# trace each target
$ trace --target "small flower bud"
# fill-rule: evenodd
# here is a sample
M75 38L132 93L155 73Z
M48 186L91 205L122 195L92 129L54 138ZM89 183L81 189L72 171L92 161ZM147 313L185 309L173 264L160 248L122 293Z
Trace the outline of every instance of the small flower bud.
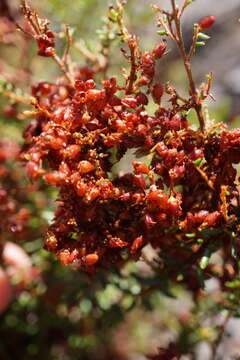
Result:
M86 255L85 260L86 265L94 265L97 261L98 263L99 258L97 254L93 253L91 254Z
M131 97L127 97L122 100L122 104L127 107L134 109L138 106L137 100L135 98Z
M161 43L154 48L152 52L154 56L156 59L160 59L164 54L166 50L167 44L164 42Z
M151 91L153 99L155 103L159 104L161 100L161 98L163 95L163 88L161 84L160 83L156 83L153 87L152 92Z
M201 20L199 24L202 29L206 29L211 28L216 21L216 17L214 16L207 16L205 17Z

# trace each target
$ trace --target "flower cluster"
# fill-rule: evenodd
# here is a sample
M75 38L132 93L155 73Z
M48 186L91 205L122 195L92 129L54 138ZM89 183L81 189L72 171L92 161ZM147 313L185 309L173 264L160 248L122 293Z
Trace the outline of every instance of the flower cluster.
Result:
M187 251L185 245L191 246L194 253L202 257L202 244L196 243L196 239L202 238L206 229L212 229L211 241L215 237L227 237L238 227L239 192L235 182L237 174L234 165L240 161L240 130L227 131L223 125L212 127L204 134L191 128L185 116L170 109L159 107L154 116L150 116L145 107L148 102L148 95L140 92L125 96L119 96L120 87L115 78L103 81L103 87L98 89L93 79L81 80L79 75L73 88L61 80L54 84L42 82L33 88L33 95L38 103L39 110L35 119L31 122L24 135L26 142L24 154L28 173L31 179L35 180L43 175L46 181L61 190L54 222L46 235L46 248L56 253L64 264L74 263L90 271L94 267L113 263L120 264L127 258L138 258L144 245L150 243L156 248L167 251L172 257L191 261L192 252ZM113 176L111 172L113 165L121 159L128 149L135 149L137 159L132 164L132 171L124 175ZM213 229L222 229L222 234L214 233ZM149 161L138 160L138 156L144 156Z
M182 98L168 83L164 85L155 81L156 62L166 54L167 46L164 38L152 51L141 53L136 36L129 34L120 17L123 8L118 8L118 12L111 8L114 20L120 24L120 35L129 48L130 55L122 48L123 55L130 61L131 70L124 86L120 86L115 77L103 80L101 87L95 82L93 70L83 67L71 74L67 72L67 63L59 63L66 79L58 79L56 83L42 82L33 87L32 94L35 99L35 118L24 132L25 142L23 154L29 176L33 181L43 176L44 180L59 189L58 206L53 223L46 234L45 246L49 250L55 252L63 264L74 264L89 272L110 264L120 265L128 259L138 259L144 246L149 243L162 255L166 254L175 261L162 263L173 279L178 270L178 263L182 261L187 269L192 269L200 260L202 269L207 267L204 252L215 245L216 240L220 244L229 244L232 237L236 237L239 229L239 191L237 185L237 173L234 165L240 162L240 130L228 130L221 124L205 127L202 103L209 94L211 80L202 86L201 93L196 89L187 60L195 50L200 29L205 29L213 25L215 18L204 18L196 28L195 40L189 55L182 53L190 84L189 99ZM132 163L132 170L125 174L119 173L114 175L113 168L124 156L128 157L128 150L135 150L135 159ZM200 130L193 130L186 115L190 109L194 109L199 117ZM171 36L182 50L182 38L166 29ZM162 96L170 96L170 107L161 106ZM177 10L174 6L169 22L176 18L176 29L180 32L176 14ZM150 101L156 104L155 114L150 115L147 107ZM31 14L25 11L25 17L31 20ZM160 26L167 26L160 20Z
M31 7L27 5L25 1L22 0L21 9L24 14L30 29L29 33L27 32L30 36L34 37L37 43L38 47L38 55L45 57L53 57L55 54L55 43L54 41L55 35L52 31L48 29L49 21L46 19L41 19L35 11Z

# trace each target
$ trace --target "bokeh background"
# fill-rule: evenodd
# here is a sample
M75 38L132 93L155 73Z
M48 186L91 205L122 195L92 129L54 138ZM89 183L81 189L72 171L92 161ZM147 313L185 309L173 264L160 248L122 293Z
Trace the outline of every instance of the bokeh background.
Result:
M0 360L73 360L78 359L85 360L145 360L147 354L155 353L158 347L165 346L179 337L184 348L186 341L196 345L192 359L206 360L211 358L209 343L215 336L214 329L224 315L215 307L214 298L218 292L214 282L208 284L206 291L208 295L200 305L206 315L211 308L211 318L197 317L194 311L194 303L190 293L180 286L161 284L162 279L155 279L161 291L153 291L150 295L142 296L146 282L146 276L152 270L143 262L129 265L120 273L115 270L110 274L101 272L93 279L83 274L62 266L50 255L42 249L42 232L51 220L55 206L54 199L57 193L40 183L38 190L29 193L29 198L25 199L26 205L32 212L30 227L35 232L31 239L22 239L21 244L30 256L34 265L39 269L41 274L34 283L22 289L15 278L16 296L10 306L0 317ZM240 21L240 0L195 0L186 13L183 30L187 45L191 42L193 23L207 15L217 16L217 23L209 32L211 38L205 47L198 50L193 63L195 78L199 84L205 79L205 74L212 71L214 76L213 94L216 98L216 102L210 101L209 105L211 118L228 123L230 127L238 127L240 120ZM98 47L98 35L96 31L103 28L108 7L109 0L32 0L31 4L42 14L51 20L53 29L58 32L62 29L61 24L69 24L74 30L74 38L76 42L84 43L93 53ZM18 92L21 96L30 91L30 86L39 80L55 80L58 70L50 60L36 57L35 44L20 34L12 34L12 42L3 40L3 29L0 21L0 80L15 84ZM142 49L150 49L159 41L154 13L150 6L154 0L128 0L126 11L126 21L130 29L140 37ZM180 90L186 92L185 74L173 43L169 43L169 55L159 64L157 76L162 82L169 80ZM7 111L6 97L0 95L0 133L3 138L7 137L22 143L21 133L26 124ZM239 332L240 326L238 320L231 320L227 329L232 335L231 342L226 336L220 349L221 359L236 359L240 354ZM21 23L17 0L0 1L0 17L9 17ZM119 45L117 41L112 45L110 75L120 73L120 69L127 66L120 52L116 50ZM77 47L73 46L72 53L73 59L80 64L85 62ZM169 7L169 0L155 0L157 5ZM15 164L8 164L16 170L16 177L24 170L15 168ZM150 259L152 255L151 249L146 249L146 256ZM21 180L23 187L28 185L27 180ZM60 52L63 46L60 40L58 46Z

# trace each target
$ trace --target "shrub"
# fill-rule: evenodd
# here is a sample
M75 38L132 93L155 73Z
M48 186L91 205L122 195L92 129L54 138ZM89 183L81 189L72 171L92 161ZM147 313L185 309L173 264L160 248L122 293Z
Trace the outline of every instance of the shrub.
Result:
M240 161L240 129L229 130L225 124L210 122L206 101L214 98L211 93L212 73L208 74L199 88L194 80L191 63L194 53L210 38L205 32L215 24L215 16L208 16L193 25L193 39L189 50L185 45L181 29L182 15L192 1L186 0L179 6L171 0L171 11L152 6L156 13L160 39L152 50L141 51L138 37L128 31L124 21L124 1L109 7L107 25L99 32L101 45L99 54L93 54L85 47L78 45L88 61L82 67L71 60L70 52L73 41L70 27L65 27L66 46L62 56L58 55L56 48L59 36L50 29L48 20L42 18L23 0L20 7L25 19L17 27L28 37L35 38L39 56L52 58L62 73L54 82L42 81L32 86L31 97L19 96L13 85L2 83L2 93L14 103L7 111L14 110L17 103L30 102L34 109L24 111L21 117L32 117L23 134L24 142L19 156L31 181L37 186L33 189L47 197L49 186L55 189L57 207L51 224L45 232L45 249L56 254L62 264L72 268L63 271L71 282L76 278L86 291L81 294L91 307L103 307L102 320L119 314L116 323L121 321L123 314L140 301L150 306L152 293L162 292L170 296L179 285L191 292L194 300L193 313L181 321L178 339L151 359L177 359L184 354L191 354L199 341L208 340L212 345L212 357L216 356L226 323L204 335L203 326L198 316L201 312L202 298L207 299L208 293L203 291L207 279L214 279L218 284L218 296L211 308L210 318L222 309L226 310L226 320L238 314L239 262L239 187L236 166ZM6 219L2 217L3 246L9 231L22 233L31 215L23 206L25 201L35 209L35 199L23 199L14 194L19 203L20 210L15 213L11 198L11 188L17 189L19 179L14 178L14 183L3 181L1 212L10 214ZM157 65L167 54L170 40L174 41L181 56L188 84L188 93L183 95L169 83L162 83L157 76ZM88 293L87 284L89 277L103 290L105 285L120 288L123 300L130 292L130 306L112 304L108 307L97 291ZM61 296L66 297L65 314L72 311L70 304L76 293L68 297L63 283L55 300L53 292L59 286L51 285L51 275L44 269L46 280L37 279L44 289L44 299L51 304L59 303ZM118 77L109 77L111 43L120 39L120 50L129 65L129 73L120 71ZM99 312L90 331L96 331L96 339L69 334L70 347L84 347L83 343L101 338L97 330ZM140 260L146 262L150 269L146 274L127 270L128 285L121 287L122 277L128 266ZM7 145L3 142L0 155L3 165L2 178L5 179L5 162L13 152L17 155L16 145ZM121 171L121 163L130 161L130 153L135 157L128 172ZM199 128L193 126L189 119L189 112L195 112ZM146 247L154 252L152 260L146 257ZM35 339L28 356L37 352ZM32 225L28 223L30 235L24 235L34 240ZM30 290L35 309L34 290ZM111 358L121 356L114 353Z

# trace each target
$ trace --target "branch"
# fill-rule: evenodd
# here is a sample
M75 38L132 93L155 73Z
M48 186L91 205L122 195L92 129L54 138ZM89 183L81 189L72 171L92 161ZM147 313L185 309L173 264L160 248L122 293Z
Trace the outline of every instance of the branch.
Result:
M55 53L54 42L55 34L48 29L49 21L46 19L40 18L36 11L27 4L26 0L20 0L21 2L20 8L22 12L24 17L27 21L30 26L32 32L27 33L18 23L17 26L21 31L36 40L39 48L38 54L42 56L49 57L53 58L57 64L67 80L69 81L71 85L74 85L74 79L68 68L67 61L68 56L71 43L71 39L68 26L66 26L66 32L67 42L65 51L62 59Z
M189 85L189 92L192 97L193 97L195 105L193 106L197 114L200 126L201 131L205 133L205 123L203 115L202 106L201 102L199 98L198 94L193 77L191 66L190 59L186 52L185 46L182 33L180 18L181 13L176 5L176 1L175 0L171 0L172 8L173 13L172 14L176 30L176 35L173 34L181 56L183 60L184 66L188 77Z

